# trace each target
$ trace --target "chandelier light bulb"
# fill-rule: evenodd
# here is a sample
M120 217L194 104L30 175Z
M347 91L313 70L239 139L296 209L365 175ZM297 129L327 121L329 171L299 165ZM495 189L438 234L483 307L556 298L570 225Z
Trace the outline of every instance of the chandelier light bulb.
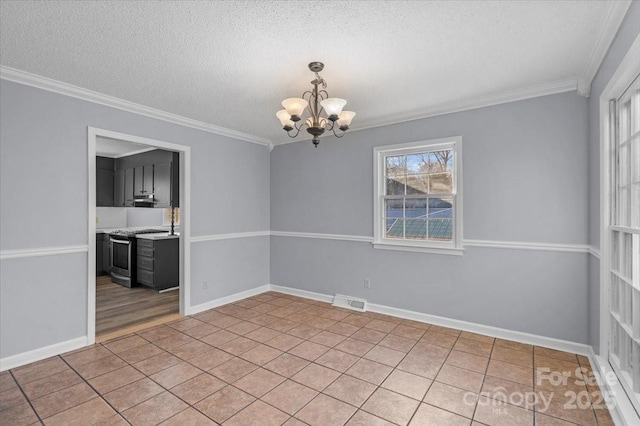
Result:
M289 113L284 109L283 110L279 110L276 114L277 117L280 121L283 127L284 128L288 128L293 129L294 123L291 119L291 117Z
M342 111L339 116L338 121L337 119L338 124L341 128L345 126L348 128L348 127L351 123L352 120L356 114L355 112L351 111Z
M282 101L282 105L285 109L287 113L291 116L292 121L298 121L300 116L302 115L305 108L307 107L308 103L305 99L299 98L289 98ZM295 119L297 116L298 120Z
M331 121L335 121L341 113L343 107L346 105L347 101L343 99L339 98L329 98L320 102L321 106L325 111Z

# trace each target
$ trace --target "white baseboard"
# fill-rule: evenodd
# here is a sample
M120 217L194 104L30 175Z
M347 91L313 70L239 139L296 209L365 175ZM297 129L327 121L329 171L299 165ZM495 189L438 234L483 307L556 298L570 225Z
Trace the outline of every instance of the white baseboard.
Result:
M627 425L631 426L640 424L640 419L632 404L609 363L603 358L595 354L592 348L590 347L589 359L596 378L601 391L606 396L605 401L615 425Z
M88 340L86 336L81 337L58 343L26 352L6 357L0 359L0 371L4 371L38 361L67 352L81 348L88 345Z
M591 353L591 346L584 344L522 332L494 327L438 316L381 305L367 302L367 307L369 311L441 326L453 328L484 335L558 350L565 351L587 356ZM271 284L269 288L273 291L330 303L333 301L333 296L287 287Z
M271 291L273 291L290 295L297 296L305 298L324 302L329 303L333 303L333 296L326 295L322 294L294 288L276 285L270 284L269 286Z
M253 296L266 292L270 290L270 284L265 284L265 285L234 294L193 306L187 307L185 315L192 315L211 309L227 304L231 303Z

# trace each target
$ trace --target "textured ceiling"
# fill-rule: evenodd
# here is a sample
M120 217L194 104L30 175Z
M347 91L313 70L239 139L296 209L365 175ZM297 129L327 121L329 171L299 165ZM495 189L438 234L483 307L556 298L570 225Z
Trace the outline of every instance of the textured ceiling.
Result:
M196 1L4 1L0 2L0 64L196 120L279 142L287 139L275 115L283 98L300 96L313 77L306 64L315 60L324 62L329 95L348 99L347 109L358 112L351 127L355 128L419 117L439 106L535 86L580 81L605 30L614 1L369 1Z

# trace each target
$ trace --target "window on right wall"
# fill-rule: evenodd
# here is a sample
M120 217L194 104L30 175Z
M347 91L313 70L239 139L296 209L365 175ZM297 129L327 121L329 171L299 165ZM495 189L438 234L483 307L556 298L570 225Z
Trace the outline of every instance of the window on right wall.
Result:
M462 138L458 136L449 138L416 142L406 144L374 147L374 172L375 176L374 195L374 247L386 249L462 255Z

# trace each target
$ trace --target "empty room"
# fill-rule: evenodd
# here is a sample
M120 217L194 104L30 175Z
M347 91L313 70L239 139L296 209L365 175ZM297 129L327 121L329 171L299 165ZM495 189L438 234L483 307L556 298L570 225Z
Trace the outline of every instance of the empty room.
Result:
M0 423L8 425L395 425L640 425L640 2L631 0L511 1L32 1L0 0Z

